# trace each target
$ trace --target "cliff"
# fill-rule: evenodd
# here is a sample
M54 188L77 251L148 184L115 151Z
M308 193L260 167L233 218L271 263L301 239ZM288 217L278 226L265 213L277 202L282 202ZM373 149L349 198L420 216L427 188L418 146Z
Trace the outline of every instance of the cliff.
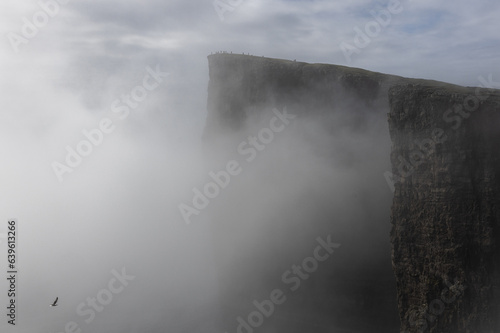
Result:
M246 319L255 309L253 302L265 299L274 288L288 289L281 276L295 263L306 262L317 238L329 235L342 246L333 255L304 278L299 290L285 293L287 301L261 324L264 330L295 332L310 330L325 332L342 329L352 332L398 332L402 330L417 332L427 323L430 332L477 332L493 331L498 281L493 260L498 251L498 156L493 144L500 141L492 128L499 128L495 110L496 95L489 92L477 111L449 133L444 125L457 126L456 113L443 115L453 104L460 103L474 90L435 81L412 79L341 66L222 53L209 56L208 114L204 137L207 144L208 168L213 171L230 160L238 161L243 170L211 203L206 213L210 216L220 290L221 328L228 332L237 330L238 318ZM255 159L247 163L238 148L265 132L273 134L261 149L255 144ZM275 110L285 110L295 118L282 132L268 132ZM444 289L445 309L436 299ZM420 140L422 157L415 151L415 140ZM448 138L438 145L427 140L443 140L443 134Z
M499 283L498 264L499 260L500 176L500 92L481 89L465 88L448 89L409 84L392 87L389 92L390 107L389 120L392 145L391 159L394 173L401 177L396 184L392 209L392 224L391 241L393 245L393 262L398 288L398 304L403 330L410 332L499 332L498 291Z
M223 53L208 56L210 79L208 89L207 114L207 123L205 132L207 136L219 136L221 131L236 130L242 126L251 108L253 112L261 112L270 106L278 107L285 106L305 115L309 114L320 115L340 109L353 99L358 99L373 109L381 103L387 103L387 88L397 82L403 82L405 78L341 66L322 64L314 64L278 59Z

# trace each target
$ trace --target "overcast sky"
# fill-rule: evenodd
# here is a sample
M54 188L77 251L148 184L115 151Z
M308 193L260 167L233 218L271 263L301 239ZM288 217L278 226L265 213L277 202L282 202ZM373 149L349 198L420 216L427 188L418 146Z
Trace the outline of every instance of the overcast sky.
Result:
M101 0L37 1L3 0L0 5L0 106L0 147L3 159L0 168L0 234L6 232L8 218L17 218L19 226L18 332L62 332L67 322L74 321L86 332L155 331L155 323L164 319L165 308L172 309L171 316L179 318L174 309L210 299L215 280L203 223L186 226L177 210L179 189L191 189L196 182L189 175L201 169L198 145L205 122L208 75L207 54L223 51L317 63L338 64L409 77L433 79L462 85L479 86L479 76L500 82L499 2L495 0L467 1L402 0L398 2L358 0L346 1L310 0L239 0L214 2L210 0L170 0L130 1ZM88 297L95 297L123 267L134 277L105 310L89 323L74 311ZM90 131L100 126L107 130L88 154L70 172L54 173L54 161L63 164L70 148L74 150L85 137L82 131ZM2 276L6 270L6 239L0 240ZM144 94L138 103L120 100L134 90ZM1 308L5 310L7 285L3 278L0 295ZM7 322L2 310L0 327L16 332ZM140 325L129 317L142 307ZM48 307L56 296L60 297L60 308Z

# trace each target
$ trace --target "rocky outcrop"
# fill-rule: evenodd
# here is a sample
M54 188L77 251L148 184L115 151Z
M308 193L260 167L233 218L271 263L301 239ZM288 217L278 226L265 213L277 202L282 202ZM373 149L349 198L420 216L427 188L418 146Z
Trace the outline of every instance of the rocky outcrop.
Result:
M398 332L401 321L401 332L498 332L498 271L499 163L498 148L500 128L497 107L498 96L495 92L465 88L435 81L411 79L340 66L223 53L209 56L208 114L204 137L211 155L225 162L232 159L239 161L244 170L210 205L206 212L211 219L223 317L223 330L235 331L238 317L243 318L254 310L252 301L265 299L273 288L284 286L281 276L290 266L310 254L312 243L318 236L330 234L342 245L333 257L303 282L300 290L286 295L288 301L279 307L283 311L263 321L262 330L296 332L311 330L322 333L342 329L358 332ZM247 166L235 147L262 127L250 127L257 119L270 119L274 109L286 108L298 120L279 136L293 138L281 147L277 138L263 150L256 161ZM332 168L319 168L312 162L310 167L300 164L304 157L327 163ZM311 185L290 186L306 178ZM476 100L468 96L479 98L477 110L471 111ZM216 170L217 164L210 164L211 170ZM392 241L392 270L390 263Z
M398 287L398 305L403 331L451 333L468 332L499 332L499 281L498 266L499 262L500 182L500 92L469 88L438 88L430 86L408 84L392 87L389 92L390 107L389 120L392 143L391 159L394 173L397 177L391 219L393 226L391 234L393 263Z

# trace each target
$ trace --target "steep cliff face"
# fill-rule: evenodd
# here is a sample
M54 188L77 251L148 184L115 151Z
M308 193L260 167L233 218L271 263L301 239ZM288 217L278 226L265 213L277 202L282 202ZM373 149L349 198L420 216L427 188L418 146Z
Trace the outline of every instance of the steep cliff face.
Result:
M230 160L237 161L242 169L209 205L205 212L211 219L223 316L222 328L230 332L255 309L253 301L263 301L276 288L285 291L286 302L262 323L262 331L327 332L343 329L354 332L399 332L400 327L408 332L497 332L498 268L494 265L498 260L499 168L498 145L500 141L496 93L482 91L477 109L472 112L474 90L434 81L411 79L340 66L299 62L233 54L216 54L208 57L210 74L205 135L210 170L218 171ZM327 235L342 245L332 256L302 279L297 290L289 291L285 275L292 266L309 257L317 239ZM283 131L267 134L276 110L285 110L294 117ZM239 147L249 148L251 140L258 140L266 134L266 142L255 147L255 158L248 162ZM384 177L391 168L395 194L391 191ZM452 108L458 103L464 106L462 112Z
M391 159L394 174L400 177L396 183L391 219L393 226L391 234L393 262L398 288L398 304L403 330L409 332L499 332L498 292L499 282L498 266L499 261L500 175L500 92L460 88L449 89L415 85L402 85L391 88L389 92L390 108L389 120L392 143Z

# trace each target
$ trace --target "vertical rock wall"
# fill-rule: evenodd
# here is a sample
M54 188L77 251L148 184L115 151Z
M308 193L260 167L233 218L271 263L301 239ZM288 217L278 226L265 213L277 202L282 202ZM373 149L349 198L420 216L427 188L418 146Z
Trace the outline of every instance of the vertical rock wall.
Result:
M499 279L500 165L500 100L498 91L488 91L470 88L438 88L431 86L409 84L392 87L389 92L390 109L389 122L392 145L391 159L396 182L391 221L392 225L391 239L393 246L393 267L397 280L399 313L402 323L402 331L415 332L463 333L468 332L486 333L499 332L498 291Z

